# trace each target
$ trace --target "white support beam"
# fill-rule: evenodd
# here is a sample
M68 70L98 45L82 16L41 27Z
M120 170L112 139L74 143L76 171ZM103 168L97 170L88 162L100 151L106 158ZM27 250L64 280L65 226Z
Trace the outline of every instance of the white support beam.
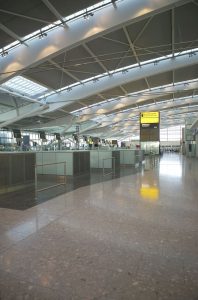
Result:
M165 103L159 103L161 102L152 105L139 107L138 109L133 109L129 111L116 113L112 115L108 116L108 115L103 117L101 120L102 124L104 122L109 122L109 124L113 124L124 120L128 118L136 118L138 117L140 112L147 111L161 111L172 110L178 108L180 108L182 105L187 106L185 105L190 105L197 104L198 100L198 95L197 97L184 99L177 99L177 101L172 102L172 101Z
M101 99L106 100L106 98L100 93L97 94Z
M133 43L132 42L128 32L125 25L124 27L123 25L123 29L129 44L131 49L133 53L137 63L140 65L140 62L138 57Z
M121 85L119 86L125 95L129 94L128 93L125 88Z
M193 129L198 128L198 119L196 119L190 127L190 129Z
M80 129L79 133L81 134L87 131L97 128L100 124L96 123L94 124L93 124L89 126L90 125L83 127L85 128Z
M70 72L66 70L66 69L62 67L53 60L51 59L48 60L48 61L57 68L67 75L73 79L78 82L79 81L80 81L78 77L74 75Z
M109 71L107 69L104 65L97 57L85 43L83 43L83 46L87 52L91 55L91 57L95 58L94 59L106 73L107 72Z
M19 109L18 104L14 96L10 96L12 97L12 100L15 106L17 116L19 116Z
M171 35L172 49L172 53L174 57L175 47L175 17L174 8L172 8L171 13Z
M51 12L55 15L58 20L60 20L65 26L65 23L63 17L61 15L50 2L51 1L46 0L42 0L42 1Z
M114 42L125 46L128 46L128 43L121 41L110 38L105 36L101 36L102 39Z
M94 83L94 89L93 86L93 82L91 81L85 82L83 86L82 85L78 85L72 88L72 89L69 93L64 91L59 96L53 95L49 96L47 102L49 104L51 103L49 111L56 109L62 106L68 105L74 102L91 96L116 87L127 83L132 81L136 81L151 76L174 70L185 67L193 65L198 64L198 50L196 53L197 55L190 56L190 58L188 54L181 55L173 58L169 58L159 61L157 65L153 62L146 64L142 65L141 68L137 67L132 68L127 71L124 75L121 71L116 73L112 76L108 76L101 77L98 81Z
M188 84L187 86L183 83L174 86L164 87L163 86L150 91L145 91L142 95L140 91L131 95L132 96L129 95L123 98L116 99L115 101L112 101L104 103L99 106L94 106L83 110L83 117L96 114L99 115L103 115L117 110L118 109L122 109L122 110L126 109L132 105L142 105L152 99L155 98L156 100L161 98L166 95L168 95L174 93L193 90L197 88L198 88L198 80L197 82L193 82Z
M48 122L46 122L42 124L33 124L25 127L27 128L25 129L42 129L43 127L48 128L58 127L62 127L62 130L66 131L66 127L68 129L75 123L76 117L68 114L68 115L65 116L60 118L57 118Z
M159 12L167 10L176 5L180 5L187 0L163 0L159 1L153 0L141 0L143 1L135 0L127 0L117 3L117 9L110 5L94 12L94 16L88 22L82 18L78 18L72 21L72 26L68 28L60 26L53 30L49 31L45 39L40 39L35 38L27 42L29 46L28 50L23 44L17 47L10 52L8 56L0 58L0 83L4 82L10 78L20 73L24 70L31 66L35 66L43 62L44 60L49 59L68 49L68 50L92 39L105 34L120 27L121 26L133 23L153 15Z
M62 67L53 60L51 59L47 60L57 68L67 75L73 79L78 82L81 82L79 78L78 77L74 75L70 72ZM84 107L88 106L83 103L84 102L79 101L77 102L82 105Z
M22 95L17 93L18 92L14 92L1 87L0 88L0 93L2 93L14 96L14 97L18 97L17 98L27 102L36 103L40 105L41 105L43 104L39 101L35 99L25 96Z
M0 24L0 29L16 40L17 40L27 46L29 46L24 42L22 41L24 40L15 33L3 24L1 22Z
M147 78L145 77L144 79L147 85L148 89L151 89Z
M0 9L0 12L2 12L9 15L12 15L26 19L27 19L39 22L40 23L47 24L47 25L51 24L51 22L38 18L33 17L22 14L21 14L7 10L3 9Z
M23 110L18 109L18 111L15 110L15 112L16 116L11 118L8 118L10 119L1 123L0 124L0 128L6 127L7 126L11 124L19 121L25 118L32 117L38 115L39 113L47 108L47 104L46 106L42 106L32 107L34 108L30 111L26 111L25 113L21 113L19 112ZM9 114L9 113L10 112L6 113Z
M135 39L133 41L134 46L135 44L142 35L143 34L145 30L148 26L151 21L153 16L151 16L144 25L143 27L137 35Z

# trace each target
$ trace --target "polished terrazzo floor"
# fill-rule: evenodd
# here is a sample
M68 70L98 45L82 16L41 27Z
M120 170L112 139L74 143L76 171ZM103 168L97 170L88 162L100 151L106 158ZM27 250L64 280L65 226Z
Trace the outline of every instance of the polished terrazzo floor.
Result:
M67 300L101 300L105 299L112 300L156 300L162 299L181 300L198 300L198 159L190 159L174 154L166 154L158 161L147 161L140 172L122 177L81 187L23 211L4 208L0 208L0 300L10 299Z
M35 193L35 187L34 183L26 187L25 186L18 190L10 192L6 191L6 193L0 193L0 208L5 208L17 210L25 210L45 202L62 194L70 192L81 187L98 183L129 175L134 174L138 172L141 166L122 166L116 170L115 174L111 173L104 176L103 175L102 169L91 169L90 173L86 173L76 176L66 176L66 185L61 185L51 188L48 187L56 185L61 182L63 183L65 179L54 176L50 176L46 175L38 177L38 185L37 189L42 189L47 187L49 188L41 192ZM105 173L113 171L108 169Z

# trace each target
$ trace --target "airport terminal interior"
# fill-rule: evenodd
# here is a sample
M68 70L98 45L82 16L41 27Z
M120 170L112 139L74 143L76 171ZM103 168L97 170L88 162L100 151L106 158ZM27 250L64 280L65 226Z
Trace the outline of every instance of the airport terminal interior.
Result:
M198 0L14 0L0 0L0 300L184 300L198 300Z

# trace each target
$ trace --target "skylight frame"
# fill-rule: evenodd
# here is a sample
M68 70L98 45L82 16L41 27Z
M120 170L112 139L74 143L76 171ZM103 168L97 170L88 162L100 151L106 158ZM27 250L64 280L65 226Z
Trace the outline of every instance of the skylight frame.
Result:
M35 97L40 94L45 92L48 91L48 88L47 88L42 85L35 82L20 75L15 77L14 77L7 81L1 85L2 87L17 93L31 97Z

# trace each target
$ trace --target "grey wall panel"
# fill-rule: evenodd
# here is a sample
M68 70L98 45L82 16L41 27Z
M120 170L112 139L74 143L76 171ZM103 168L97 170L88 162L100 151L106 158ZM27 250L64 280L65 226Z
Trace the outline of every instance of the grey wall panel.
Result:
M73 155L73 175L75 175L79 174L79 161L80 157L79 156L79 152L74 152Z
M25 186L26 183L30 183L30 181L34 182L34 173L35 157L35 153L15 153L9 152L11 153L0 153L0 188L1 190L19 185L21 185Z
M112 157L116 158L115 159L115 168L118 169L120 168L120 151L115 151L117 150L113 151L112 152Z
M9 185L9 156L7 155L0 155L0 188L2 188Z
M30 154L25 156L25 180L34 180L35 173L34 168L36 162L36 158L34 154Z
M16 155L12 155L11 158L11 180L12 184L16 184L23 183L25 180L25 158L23 154L20 154Z

